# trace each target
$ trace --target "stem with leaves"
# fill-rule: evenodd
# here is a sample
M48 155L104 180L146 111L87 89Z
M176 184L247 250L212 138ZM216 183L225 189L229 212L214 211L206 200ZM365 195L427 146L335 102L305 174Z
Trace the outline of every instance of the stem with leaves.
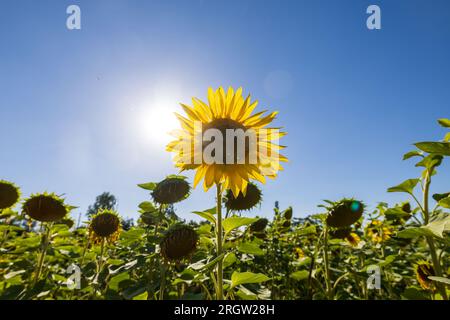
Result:
M425 176L424 186L423 187L423 204L422 211L424 218L424 225L428 224L430 219L429 206L429 189L431 181L431 172L435 169L432 167L431 169L427 169ZM432 259L433 266L438 277L442 277L443 274L437 253L433 237L431 236L426 236L426 240L430 249L430 252ZM441 294L446 301L448 299L445 287L438 283L437 282L437 287Z
M326 286L327 298L331 300L333 299L333 290L331 285L330 272L329 267L328 246L328 227L326 224L324 232L324 254L325 274Z

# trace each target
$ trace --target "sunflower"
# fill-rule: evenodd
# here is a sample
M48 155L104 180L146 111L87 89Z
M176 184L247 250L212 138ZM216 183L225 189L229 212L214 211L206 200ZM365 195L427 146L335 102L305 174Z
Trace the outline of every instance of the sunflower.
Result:
M364 210L364 205L362 202L352 199L345 199L333 204L334 205L327 209L329 210L326 220L327 225L329 226L338 228L347 227L353 224L358 221L361 217Z
M191 227L187 225L181 224L176 224L169 228L162 240L160 244L161 252L162 256L166 261L177 262L192 255L196 248L197 244L199 238L195 230Z
M118 213L113 210L105 209L100 209L97 214L93 216L90 222L89 227L89 235L91 240L95 243L100 243L104 240L111 243L117 240L119 236L122 229L120 217L119 218Z
M250 225L250 231L255 233L259 233L264 231L268 224L269 220L265 218L261 218L259 219Z
M58 221L64 218L70 210L69 206L65 205L64 200L53 193L49 194L44 192L43 194L39 194L31 195L24 203L22 209L29 217L35 220L43 222L53 222Z
M434 290L435 288L433 281L428 278L430 276L435 276L435 272L433 267L429 262L425 261L420 261L416 264L415 269L416 277L421 287L426 290Z
M294 253L297 260L299 260L305 257L305 253L304 252L300 247L296 247L294 250Z
M391 228L387 226L383 226L382 222L379 220L372 220L366 227L366 233L368 237L369 238L375 243L380 243L385 241L391 238L391 236L393 233L392 228Z
M190 191L190 187L189 183L182 178L175 177L171 177L165 179L157 184L155 188L152 193L153 200L160 204L172 204L184 200L188 196Z
M249 210L257 206L261 202L262 194L261 190L252 182L248 183L246 193L240 193L236 198L233 193L230 189L227 190L225 198L225 205L227 209L235 211L240 211Z
M6 209L14 206L18 201L20 197L20 192L19 188L12 183L4 180L0 180L0 210Z
M283 215L286 220L290 220L291 219L293 214L293 210L292 207L290 207L284 211L283 214Z
M275 178L278 172L283 169L279 162L282 161L286 162L287 158L277 152L284 147L275 143L278 139L286 134L277 128L265 128L276 118L277 112L264 115L266 111L251 114L259 102L252 102L250 95L244 99L241 87L235 91L230 87L226 93L222 87L214 91L210 87L208 91L208 104L196 98L192 99L193 106L181 105L188 117L176 114L183 128L172 133L176 139L167 145L167 151L175 153L174 163L182 171L191 169L196 171L194 182L194 189L203 178L205 192L214 185L222 184L224 189L231 189L236 198L240 192L245 194L250 180L257 180L265 184L265 177ZM210 149L215 142L205 143L207 132L218 132L222 135L223 148L216 157L216 148ZM245 134L244 160L241 152L237 151L236 136L226 138L230 129L236 133L241 129ZM234 157L227 151L226 144L234 146ZM209 152L216 160L208 161L203 155ZM252 144L250 136L255 137ZM219 154L223 154L222 159Z
M348 243L354 247L358 246L358 243L359 245L361 239L360 238L356 233L353 232L349 234L345 239Z

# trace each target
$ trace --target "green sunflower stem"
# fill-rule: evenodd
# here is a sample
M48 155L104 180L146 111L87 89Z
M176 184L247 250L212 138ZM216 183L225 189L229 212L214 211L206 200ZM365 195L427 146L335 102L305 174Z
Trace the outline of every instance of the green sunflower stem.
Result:
M333 290L331 285L330 272L329 267L328 246L328 234L329 232L327 224L325 227L324 236L324 256L325 272L326 288L327 298L331 300L333 299Z
M164 296L166 281L166 270L167 268L165 264L163 264L161 270L161 282L159 294L159 300L164 300Z
M103 267L104 254L105 246L105 238L102 238L101 242L101 246L100 255L99 259L97 263L97 272L95 277L95 281L97 282Z
M425 183L423 189L423 207L424 221L425 225L429 223L430 218L429 207L429 189L431 182L430 171L431 170L427 170L425 178ZM442 270L436 250L434 239L428 236L427 235L426 240L429 247L434 269L437 277L442 277L443 275ZM445 287L439 283L435 284L444 300L448 300L448 298Z
M217 185L217 209L216 232L217 252L217 256L221 256L223 251L223 239L222 216L222 186L219 182ZM223 258L220 258L217 264L217 300L224 300L223 289Z
M36 284L39 280L42 272L47 250L50 240L51 232L51 228L53 225L53 223L50 224L45 226L46 231L45 232L42 236L41 243L41 251L39 256L38 263L35 273L34 283Z

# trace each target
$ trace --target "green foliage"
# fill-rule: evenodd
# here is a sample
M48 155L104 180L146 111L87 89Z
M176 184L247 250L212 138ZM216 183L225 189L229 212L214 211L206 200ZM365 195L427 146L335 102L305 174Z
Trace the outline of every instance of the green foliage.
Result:
M404 159L417 159L416 167L421 168L417 178L408 179L387 191L403 193L405 202L392 205L382 202L372 210L365 208L363 216L344 228L336 228L326 222L331 210L349 199L329 200L310 216L294 217L292 207L282 211L277 203L272 214L265 213L264 228L251 227L259 218L231 215L222 220L223 252L216 250L219 213L217 208L192 212L202 221L186 223L198 237L197 249L191 254L179 261L169 262L161 258L161 242L173 226L183 222L176 216L174 205L154 203L148 192L136 209L141 218L135 223L124 224L119 237L112 242L99 244L91 241L87 224L75 228L63 221L42 223L29 221L12 207L0 211L0 299L70 300L99 299L153 300L160 299L216 299L218 283L215 273L221 263L223 267L224 298L229 299L418 299L448 299L450 280L449 238L450 224L450 196L448 192L431 194L431 183L437 173L437 169L449 154L449 143L445 141L416 143L418 150L405 153ZM115 207L115 196L105 193L99 196L89 212L96 213L99 208ZM367 280L373 267L381 268L381 288L374 290L367 289ZM419 261L428 261L431 271L425 280L420 281L415 271ZM80 269L80 287L73 289L67 285L74 266ZM146 191L153 192L158 183L151 182L137 185ZM446 128L450 127L450 119L440 119L439 123ZM41 259L43 263L40 272L36 266ZM183 176L167 176L171 178L186 180ZM423 286L423 281L429 282L429 287Z

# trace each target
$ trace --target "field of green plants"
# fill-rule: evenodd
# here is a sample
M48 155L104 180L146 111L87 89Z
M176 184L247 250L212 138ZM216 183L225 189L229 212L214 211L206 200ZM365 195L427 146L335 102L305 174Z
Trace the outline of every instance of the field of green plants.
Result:
M40 300L111 299L154 300L165 299L238 300L267 299L299 300L314 299L448 299L450 292L449 230L450 226L450 190L433 190L432 182L442 163L450 154L450 132L440 141L415 143L416 149L404 155L405 165L417 166L417 176L401 182L395 180L387 191L404 193L404 202L391 206L383 202L378 203L375 210L369 210L363 199L333 199L318 205L317 214L306 216L292 208L279 208L278 204L262 218L251 218L251 210L261 203L263 186L249 181L244 195L217 184L217 206L213 208L198 208L199 223L186 223L173 214L173 208L182 208L184 201L188 201L192 183L180 175L167 176L163 181L143 183L136 186L148 191L148 198L138 205L140 217L136 225L125 227L119 213L107 208L101 208L79 227L70 217L70 210L75 209L57 194L41 193L22 195L18 186L8 181L0 180L0 299L36 299ZM450 126L450 119L440 119L439 123L446 131Z

